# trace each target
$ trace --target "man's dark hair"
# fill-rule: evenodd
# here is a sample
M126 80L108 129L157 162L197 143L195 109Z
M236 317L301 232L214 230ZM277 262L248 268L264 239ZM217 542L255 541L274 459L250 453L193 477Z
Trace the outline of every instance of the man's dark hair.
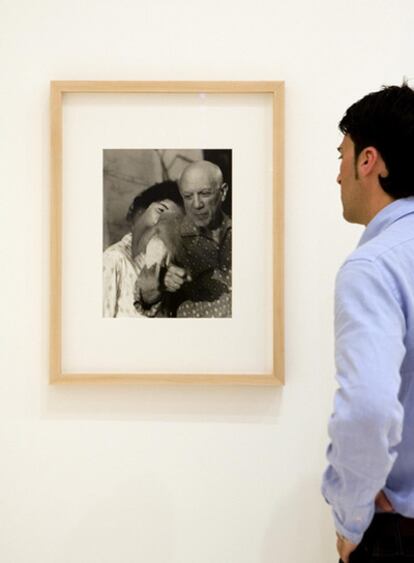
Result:
M369 94L349 107L339 124L339 128L344 135L349 135L355 146L355 160L363 149L369 146L375 147L381 155L387 168L388 176L378 178L382 189L392 197L396 199L407 197L414 195L414 176L413 172L414 154L414 91L407 84L400 86L390 86Z
M181 207L183 207L183 201L176 182L174 181L166 181L152 185L146 189L134 198L134 199L128 210L126 218L129 223L134 219L135 215L138 211L147 209L150 204L154 202L166 199L170 199Z

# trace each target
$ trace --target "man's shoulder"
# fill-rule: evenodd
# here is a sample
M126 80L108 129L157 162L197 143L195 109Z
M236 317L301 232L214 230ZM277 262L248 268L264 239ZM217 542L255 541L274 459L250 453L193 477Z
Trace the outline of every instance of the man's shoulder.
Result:
M367 242L359 246L349 255L344 264L346 264L358 261L362 261L381 264L382 262L390 260L398 260L399 255L407 252L412 253L414 261L414 213L402 218L391 225L386 229Z
M396 222L372 239L361 245L353 251L343 263L337 275L336 286L340 292L347 291L354 286L359 286L363 284L368 288L374 288L382 284L386 287L391 288L396 295L402 286L401 280L408 280L413 278L414 266L414 214L405 220Z

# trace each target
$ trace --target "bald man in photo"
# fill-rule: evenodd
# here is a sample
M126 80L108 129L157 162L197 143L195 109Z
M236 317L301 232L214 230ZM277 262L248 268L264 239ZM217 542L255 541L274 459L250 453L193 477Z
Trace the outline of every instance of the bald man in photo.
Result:
M176 294L176 317L200 318L223 317L231 317L231 304L232 230L231 219L223 212L222 207L228 191L228 186L223 180L223 174L219 167L211 162L203 160L192 163L185 168L178 182L180 192L184 202L185 215L180 228L181 242L184 250L182 264L172 264L165 275L164 284L168 292Z

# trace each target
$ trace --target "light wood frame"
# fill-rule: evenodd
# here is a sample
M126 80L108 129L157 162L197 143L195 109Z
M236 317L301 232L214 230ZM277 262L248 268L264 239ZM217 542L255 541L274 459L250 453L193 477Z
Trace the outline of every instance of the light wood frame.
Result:
M201 82L80 81L51 81L51 108L51 239L50 255L51 263L50 286L50 383L55 384L91 383L112 384L138 383L145 384L199 384L280 385L284 383L284 201L284 154L283 150L284 130L284 83L279 81ZM273 98L273 312L273 367L270 373L241 375L235 374L172 374L158 373L150 374L138 373L130 374L114 373L110 374L88 373L62 373L61 359L62 339L61 317L62 307L61 273L62 269L62 141L63 136L62 123L63 96L73 93L161 93L260 94L271 94Z

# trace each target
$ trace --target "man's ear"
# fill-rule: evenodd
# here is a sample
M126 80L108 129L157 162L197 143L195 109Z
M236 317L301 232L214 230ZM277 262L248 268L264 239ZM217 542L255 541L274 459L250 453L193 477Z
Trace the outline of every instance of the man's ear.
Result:
M383 162L379 152L374 146L369 146L364 148L358 156L357 165L358 172L358 176L362 178L366 177L371 174L373 170L377 167L380 162Z
M222 194L221 196L221 200L223 203L225 199L227 194L228 188L228 187L227 183L223 183L220 188Z

